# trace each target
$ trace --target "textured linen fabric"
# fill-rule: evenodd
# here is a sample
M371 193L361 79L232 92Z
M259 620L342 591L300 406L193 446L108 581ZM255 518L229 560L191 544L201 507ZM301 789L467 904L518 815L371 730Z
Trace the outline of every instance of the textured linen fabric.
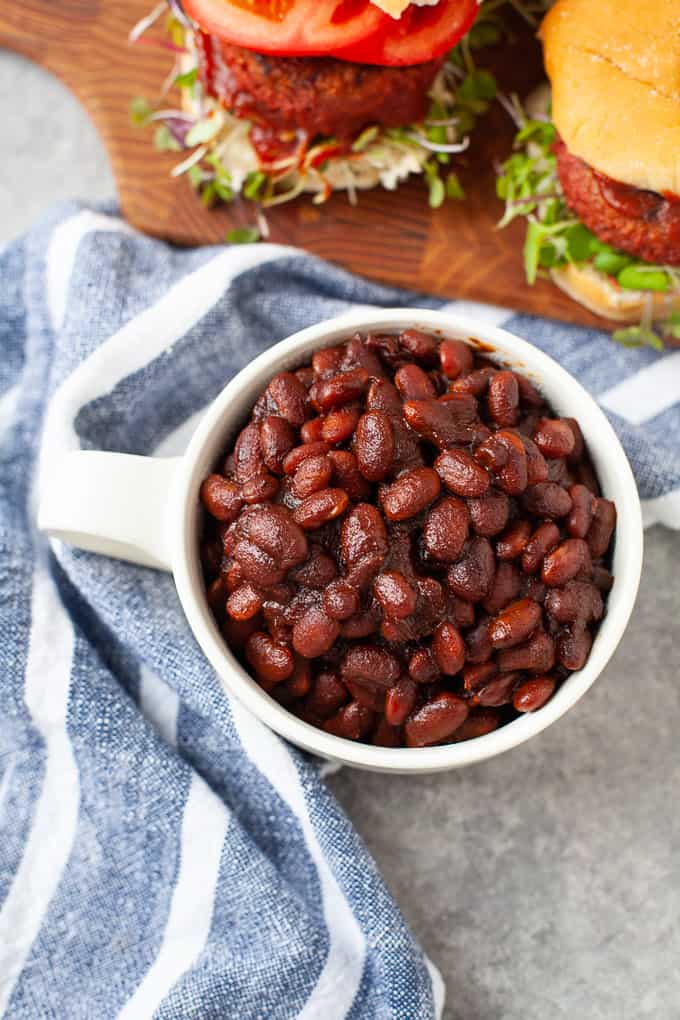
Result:
M295 250L268 245L183 251L135 234L112 213L62 205L23 239L0 250L0 915L0 1015L16 1019L225 1020L429 1020L442 1014L443 990L439 976L417 945L362 842L324 784L318 763L281 741L225 695L188 630L170 576L49 543L34 528L40 482L64 453L80 448L166 455L181 452L202 412L233 375L259 352L292 332L358 305L444 307L444 302L376 286ZM598 397L624 442L636 474L648 521L680 522L680 354L622 350L603 334L521 316L501 309L455 302L451 306L507 326L558 359Z

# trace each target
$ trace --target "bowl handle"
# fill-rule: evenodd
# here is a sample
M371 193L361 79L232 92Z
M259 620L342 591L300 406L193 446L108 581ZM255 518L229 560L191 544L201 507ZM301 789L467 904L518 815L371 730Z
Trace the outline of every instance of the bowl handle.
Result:
M50 536L82 549L167 571L172 571L171 515L174 511L173 488L181 458L154 458L107 452L77 451L63 457L42 487L38 519L38 528Z

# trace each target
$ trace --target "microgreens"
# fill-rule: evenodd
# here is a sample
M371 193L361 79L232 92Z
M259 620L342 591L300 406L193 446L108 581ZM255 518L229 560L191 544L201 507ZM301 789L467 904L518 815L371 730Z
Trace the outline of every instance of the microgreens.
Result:
M429 204L431 208L435 209L441 206L446 198L446 192L445 183L439 175L439 169L437 164L434 160L430 160L424 164L425 177L429 188Z
M671 313L668 319L664 325L665 331L668 335L670 337L674 339L680 340L680 311L676 311Z
M226 236L227 243L232 244L247 244L256 243L261 240L261 235L259 229L255 227L242 227L232 229Z
M455 171L450 171L445 181L446 195L448 199L461 200L465 198L465 192L457 174Z
M368 148L370 144L376 140L380 133L380 128L376 125L372 125L362 131L353 143L352 146L352 151L356 153L362 152Z
M165 152L166 151L181 151L181 146L177 140L172 134L169 128L166 124L159 124L154 133L154 146L157 151Z
M132 99L129 109L130 119L131 123L135 126L143 126L148 123L154 112L153 108L144 97L138 96Z
M190 148L204 143L213 141L219 133L221 125L218 117L207 117L199 120L193 125L187 134L186 139L186 146Z
M664 342L652 326L646 326L641 324L619 329L613 332L612 337L617 343L629 348L636 348L648 346L657 351L662 352L664 349Z
M180 88L188 88L192 89L197 80L198 68L194 67L187 71L179 74L173 79L173 85Z

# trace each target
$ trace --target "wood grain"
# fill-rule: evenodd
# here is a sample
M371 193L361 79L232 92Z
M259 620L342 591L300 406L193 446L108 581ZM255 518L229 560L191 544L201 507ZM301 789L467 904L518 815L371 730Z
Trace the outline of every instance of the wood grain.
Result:
M437 211L430 210L422 184L414 180L395 193L377 190L361 194L356 208L349 205L345 196L336 193L321 209L303 199L267 212L272 241L300 246L348 269L381 282L448 297L483 301L586 325L608 326L545 281L530 289L525 284L521 254L524 227L519 223L501 232L495 227L501 208L495 196L493 162L507 154L513 133L509 119L498 106L484 121L458 169L467 194L466 202L448 203ZM155 96L168 70L168 54L143 46L132 47L126 42L129 29L153 5L147 0L59 0L2 0L0 7L0 43L22 53L58 76L76 95L94 121L111 161L123 213L132 225L149 234L184 245L220 243L232 227L253 222L248 203L206 211L184 180L173 180L168 174L178 155L155 153L148 132L130 126L128 110L133 95ZM510 61L499 52L497 72L506 90L528 91L540 78L540 55L534 39L527 35L512 49Z

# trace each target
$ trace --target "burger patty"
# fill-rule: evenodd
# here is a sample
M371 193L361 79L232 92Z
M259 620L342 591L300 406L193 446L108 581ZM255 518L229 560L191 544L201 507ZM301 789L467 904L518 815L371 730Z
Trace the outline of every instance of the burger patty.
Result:
M646 262L669 265L680 265L680 197L640 189L613 180L595 170L570 152L560 138L555 146L558 174L567 204L584 224L604 242Z
M351 63L328 57L279 57L262 55L225 42L205 33L196 33L201 77L208 93L216 97L234 114L276 130L302 130L311 138L320 135L345 139L353 137L368 125L378 124L387 127L401 127L423 120L429 105L427 95L444 59L408 67L381 67Z

